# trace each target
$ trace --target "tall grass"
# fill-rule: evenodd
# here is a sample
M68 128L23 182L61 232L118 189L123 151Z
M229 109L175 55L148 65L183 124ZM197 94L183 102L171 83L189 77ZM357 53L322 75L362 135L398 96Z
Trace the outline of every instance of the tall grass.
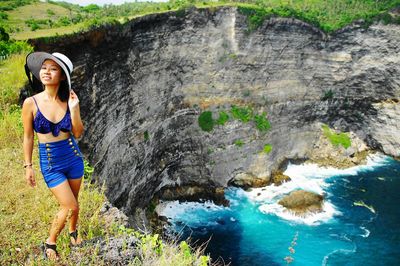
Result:
M19 91L24 85L27 80L24 70L25 57L29 50L18 54L14 54L5 60L0 61L0 108L3 109L9 106L18 102Z
M0 148L21 147L23 129L22 131L21 109L18 105L19 90L26 83L26 78L23 66L25 62L25 54L14 54L7 59L0 62Z

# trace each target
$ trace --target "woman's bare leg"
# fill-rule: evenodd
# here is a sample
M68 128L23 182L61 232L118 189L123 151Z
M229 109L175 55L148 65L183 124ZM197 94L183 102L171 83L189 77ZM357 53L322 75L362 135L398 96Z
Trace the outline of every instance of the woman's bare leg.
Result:
M72 192L75 198L78 205L79 206L79 202L78 200L80 188L81 186L82 178L78 178L80 179L68 179L68 182L70 186ZM76 229L79 216L79 207L78 210L77 212L72 214L70 219L69 232L74 232ZM78 235L78 238L75 240L72 236L71 239L72 244L79 244L81 243L81 239Z
M56 241L59 234L64 227L68 216L76 216L79 212L79 208L78 203L74 195L68 182L64 182L49 190L53 193L57 200L60 205L60 210L56 215L53 221L50 231L50 235L46 242L49 244L56 244ZM50 258L56 258L56 253L47 248L47 253Z

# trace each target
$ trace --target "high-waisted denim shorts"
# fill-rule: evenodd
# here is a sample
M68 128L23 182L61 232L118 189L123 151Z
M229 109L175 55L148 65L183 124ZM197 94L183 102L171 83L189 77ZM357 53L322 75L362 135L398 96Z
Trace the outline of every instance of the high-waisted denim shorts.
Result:
M70 138L55 142L43 143L39 143L39 148L40 168L46 183L49 188L53 188L68 179L76 179L81 178L84 174L84 167L83 158L75 139L71 136Z

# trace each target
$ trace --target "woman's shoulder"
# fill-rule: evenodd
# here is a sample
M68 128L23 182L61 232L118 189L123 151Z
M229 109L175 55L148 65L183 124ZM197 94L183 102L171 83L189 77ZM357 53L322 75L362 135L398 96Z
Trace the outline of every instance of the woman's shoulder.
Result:
M32 105L34 102L33 96L29 96L31 97L28 97L24 100L23 105L23 106L27 106L27 107Z
M28 97L24 100L23 105L23 107L31 108L35 106L35 100L36 102L39 98L40 100L41 95L40 94L42 93L38 93L33 96Z

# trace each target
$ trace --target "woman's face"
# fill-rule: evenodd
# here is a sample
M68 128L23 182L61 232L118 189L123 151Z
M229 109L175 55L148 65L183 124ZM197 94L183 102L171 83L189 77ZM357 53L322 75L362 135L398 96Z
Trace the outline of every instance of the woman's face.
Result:
M50 59L46 59L43 63L39 73L40 79L42 83L46 86L47 85L59 85L61 81L65 79L65 77L63 74L61 67L54 61Z

